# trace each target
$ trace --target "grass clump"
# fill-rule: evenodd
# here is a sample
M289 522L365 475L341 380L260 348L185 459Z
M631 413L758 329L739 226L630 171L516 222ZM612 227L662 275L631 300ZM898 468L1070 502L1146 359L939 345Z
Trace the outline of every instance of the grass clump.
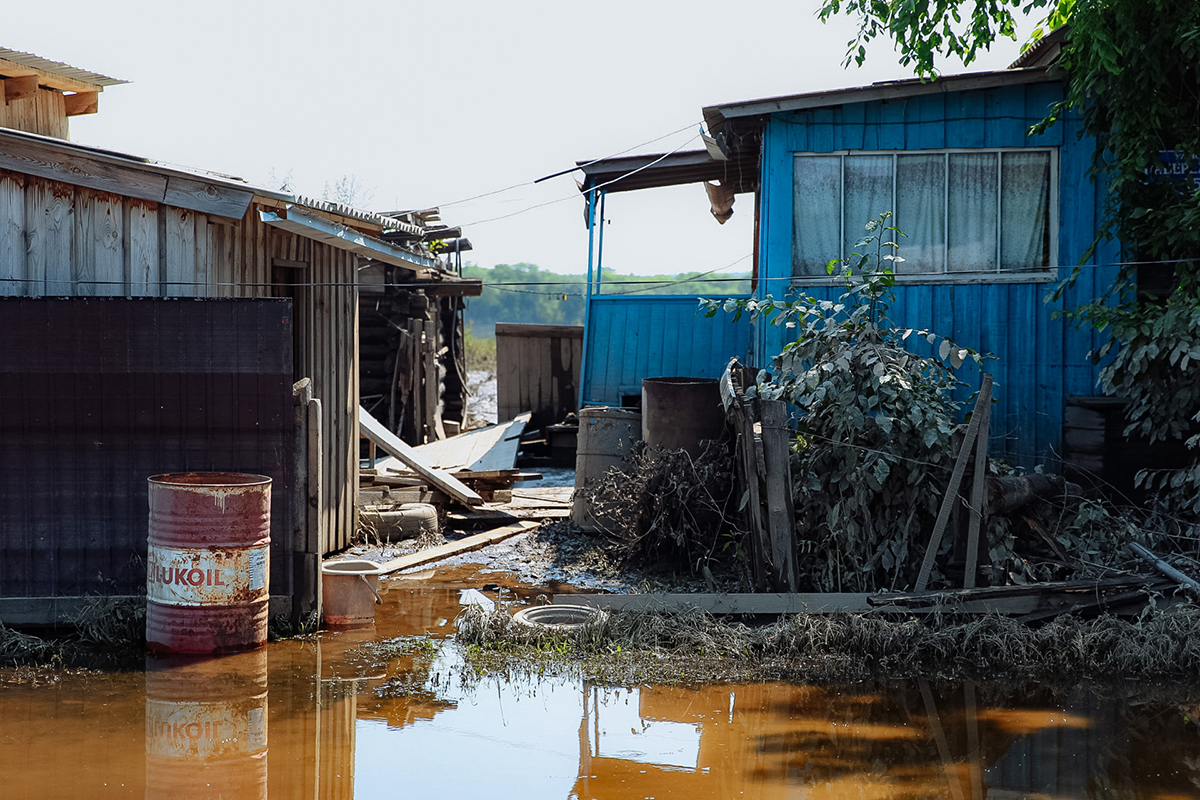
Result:
M1107 615L1087 620L1065 614L1039 628L999 615L966 618L940 613L919 617L879 613L788 616L763 627L719 620L698 609L667 612L637 611L612 612L574 631L530 627L513 621L504 613L469 607L458 619L458 642L465 647L467 664L478 673L560 673L611 683L651 682L669 684L727 681L791 680L828 683L927 677L942 680L984 680L1037 681L1051 685L1139 681L1195 681L1200 672L1200 609L1189 605L1163 610L1151 609L1131 622Z

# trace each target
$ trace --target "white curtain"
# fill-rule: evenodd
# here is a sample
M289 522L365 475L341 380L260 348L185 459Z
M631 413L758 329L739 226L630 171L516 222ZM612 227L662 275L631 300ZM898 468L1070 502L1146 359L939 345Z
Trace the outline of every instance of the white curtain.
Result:
M869 156L846 156L844 165L845 207L843 252L846 257L855 252L874 256L875 250L856 246L857 242L866 236L865 226L869 221L877 219L881 213L893 210L892 193L893 184L892 173L893 159L891 155L873 155Z
M906 235L896 240L900 247L899 254L905 259L897 271L903 273L941 273L945 267L945 172L946 156L941 153L922 155L901 155L897 156L896 207L895 226Z
M831 259L840 258L841 220L841 158L837 156L796 156L794 166L793 245L793 276L826 276L826 265Z
M949 158L948 193L949 211L949 246L948 271L984 272L995 270L997 265L997 208L998 152L985 153L950 153Z
M1002 154L1001 243L1001 268L1005 270L1034 269L1049 266L1049 234L1050 154L1046 152L1006 152Z

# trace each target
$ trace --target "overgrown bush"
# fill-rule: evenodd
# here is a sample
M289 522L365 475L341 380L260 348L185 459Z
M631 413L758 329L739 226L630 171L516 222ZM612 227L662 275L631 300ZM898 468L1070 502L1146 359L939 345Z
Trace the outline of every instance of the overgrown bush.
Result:
M909 588L913 584L952 466L956 408L951 395L960 384L953 372L967 360L981 361L980 354L929 331L896 327L887 315L896 279L892 265L903 261L891 236L900 232L887 224L890 212L868 223L850 258L828 262L829 274L839 278L844 291L836 302L807 296L791 300L701 300L709 317L723 309L739 316L745 312L794 331L796 337L773 359L774 373L761 372L750 394L794 402L798 416L792 468L800 576L817 591L848 592ZM934 355L922 355L905 347L923 337Z
M611 547L623 561L669 567L681 566L690 574L700 574L711 561L733 561L740 540L737 485L727 444L706 440L695 458L684 450L667 450L657 447L643 447L635 450L625 471L612 470L581 489Z

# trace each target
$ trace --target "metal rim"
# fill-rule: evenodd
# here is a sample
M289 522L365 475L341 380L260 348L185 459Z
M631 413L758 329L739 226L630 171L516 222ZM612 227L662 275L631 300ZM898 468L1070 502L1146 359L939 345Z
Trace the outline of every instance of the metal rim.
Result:
M264 485L272 483L272 479L268 476L256 474L227 472L190 472L186 473L165 473L152 476L147 480L153 484L168 486L227 487L240 487Z
M599 609L589 606L562 604L526 607L517 612L513 618L516 622L530 626L560 629L568 629L582 627L599 619L602 613Z

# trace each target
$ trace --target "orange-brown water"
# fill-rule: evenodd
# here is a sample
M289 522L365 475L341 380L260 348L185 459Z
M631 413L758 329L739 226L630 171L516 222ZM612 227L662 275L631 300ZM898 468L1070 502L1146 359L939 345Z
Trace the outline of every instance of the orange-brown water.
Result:
M321 634L319 641L275 643L258 652L217 659L148 659L145 672L72 676L33 685L0 672L0 798L459 798L855 798L948 798L952 800L1106 797L1159 799L1200 797L1200 731L1192 709L1169 703L1132 704L1096 698L1084 691L1059 699L1033 688L1015 694L983 686L934 687L909 682L879 692L774 684L672 688L643 685L616 689L565 680L461 682L453 647L429 658L364 659L355 649L377 639L429 632L449 634L463 602L478 602L481 596L464 588L503 584L502 602L529 602L539 590L462 567L388 582L374 627ZM405 679L411 691L394 690Z

